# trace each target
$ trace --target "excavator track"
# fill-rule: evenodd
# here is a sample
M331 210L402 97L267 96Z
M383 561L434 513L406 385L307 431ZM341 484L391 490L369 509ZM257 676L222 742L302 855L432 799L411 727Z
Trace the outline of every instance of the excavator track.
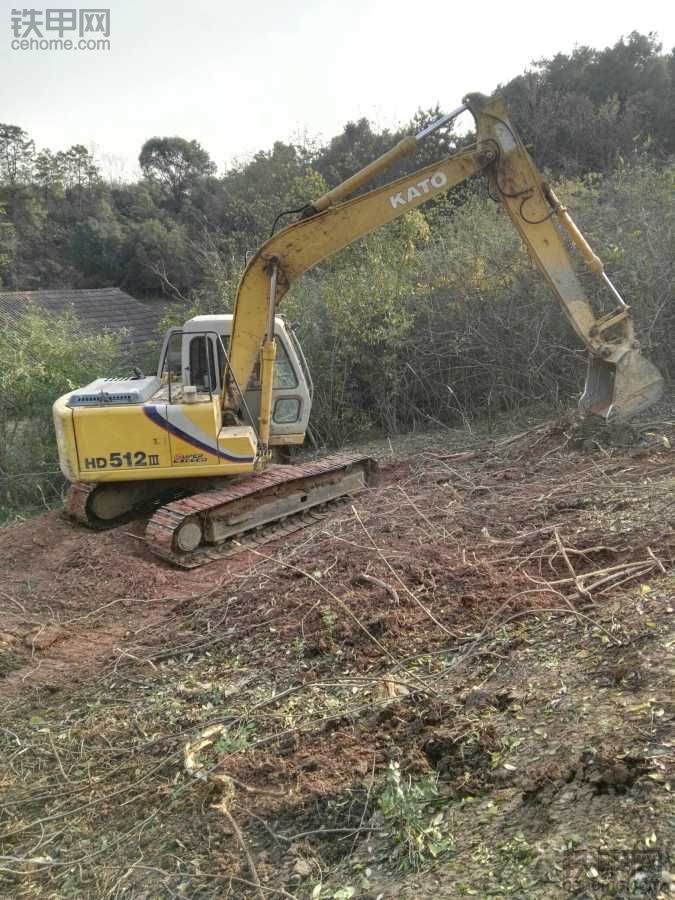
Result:
M66 514L81 524L95 530L106 530L128 521L144 510L154 509L161 504L194 491L195 480L169 480L123 483L118 482L98 483L88 483L80 482L72 484L67 492L64 505Z
M271 466L263 473L232 483L221 489L198 494L166 504L156 511L147 524L146 533L147 546L153 553L183 568L193 568L243 551L248 546L267 542L289 534L325 517L329 508L342 498L359 492L371 484L377 467L374 460L367 456L338 455L315 462L291 466Z
M86 483L75 483L70 486L67 492L64 506L66 514L87 527L95 527L95 524L88 515L87 510L90 498L97 486L96 484Z

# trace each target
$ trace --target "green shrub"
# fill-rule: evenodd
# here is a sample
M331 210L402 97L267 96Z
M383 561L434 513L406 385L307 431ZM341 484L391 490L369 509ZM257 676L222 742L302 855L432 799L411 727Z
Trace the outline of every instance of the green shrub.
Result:
M441 855L450 851L453 846L452 835L443 829L443 813L436 812L428 806L437 796L435 781L431 778L414 782L402 778L398 763L390 762L385 787L377 802L390 837L395 844L394 856L398 857L400 868L418 870L423 868Z
M501 209L489 199L476 195L455 209L448 201L414 213L369 235L313 271L295 285L282 308L296 324L317 386L311 423L321 440L337 444L370 430L392 433L520 407L537 401L556 407L574 404L583 387L586 354L551 291ZM675 231L674 170L645 164L617 170L612 176L566 180L555 187L598 254L605 260L606 270L633 309L644 351L667 377L675 375L670 339L674 325L672 236ZM574 256L581 281L596 309L611 309L612 300L603 284Z
M55 438L51 415L52 404L60 395L101 375L111 374L119 352L119 337L105 334L88 336L80 335L76 317L69 313L56 317L30 308L12 327L0 332L0 501L0 521L27 514L49 506L60 499L63 483L58 467Z

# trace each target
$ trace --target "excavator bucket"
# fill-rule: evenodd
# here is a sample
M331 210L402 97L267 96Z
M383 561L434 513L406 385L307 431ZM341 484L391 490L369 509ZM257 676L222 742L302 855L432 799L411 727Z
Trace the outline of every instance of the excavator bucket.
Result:
M631 417L649 407L660 398L663 388L663 380L657 368L641 355L640 351L636 349L626 351L616 363L593 357L589 359L585 388L579 403L580 409L607 419L617 420Z

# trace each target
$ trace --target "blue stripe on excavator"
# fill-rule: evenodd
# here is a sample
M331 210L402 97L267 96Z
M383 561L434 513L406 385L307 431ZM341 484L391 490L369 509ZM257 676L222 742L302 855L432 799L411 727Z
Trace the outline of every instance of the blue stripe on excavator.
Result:
M175 436L197 448L211 454L235 463L247 463L255 461L253 456L242 456L230 453L216 447L211 446L192 436L172 423L160 413L156 406L146 405L143 406L144 414L155 424L168 431Z

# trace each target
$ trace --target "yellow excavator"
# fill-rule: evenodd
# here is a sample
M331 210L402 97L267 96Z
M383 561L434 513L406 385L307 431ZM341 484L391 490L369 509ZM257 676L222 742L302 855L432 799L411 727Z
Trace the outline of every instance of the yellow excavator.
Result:
M515 130L501 97L469 94L458 108L404 139L365 168L305 207L298 220L273 236L250 259L239 285L233 315L198 316L166 335L156 375L99 379L58 399L53 406L61 469L71 484L66 503L67 513L91 527L109 527L150 502L156 508L145 529L149 548L158 555L186 568L238 551L244 541L277 538L324 514L333 502L364 489L371 482L376 464L368 457L342 455L296 465L274 465L273 452L304 441L312 402L312 381L300 345L277 309L284 295L304 272L359 238L476 175L487 175L492 193L499 200L590 355L581 409L606 419L626 418L648 407L659 398L663 382L657 369L639 353L631 312L559 198L535 166ZM375 189L347 199L398 160L414 153L421 141L468 109L475 121L477 142L464 150ZM596 316L576 274L565 236L605 285L613 302L611 312Z

